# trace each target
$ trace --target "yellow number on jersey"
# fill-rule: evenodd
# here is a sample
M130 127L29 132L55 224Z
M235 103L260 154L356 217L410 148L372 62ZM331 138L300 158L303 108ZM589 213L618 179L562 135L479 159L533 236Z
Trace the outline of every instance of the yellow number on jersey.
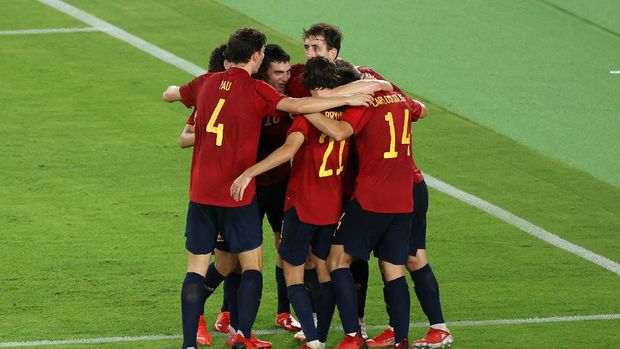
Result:
M215 125L216 120L225 102L225 99L220 99L213 112L211 115L206 128L206 132L216 133L216 146L222 146L224 126L223 123L218 123L220 124Z
M270 126L276 124L278 124L280 120L280 117L271 116L267 116L266 118L266 122L265 122L264 126Z
M385 120L388 122L390 131L390 144L389 151L384 152L384 158L388 159L392 158L396 158L398 156L398 152L396 151L395 128L392 112L388 112L385 116ZM411 150L410 146L411 140L411 134L408 126L409 124L409 110L405 108L405 113L404 122L401 140L401 144L407 145L407 156L411 156Z
M328 159L330 155L333 150L334 145L334 141L331 137L329 140L328 146L323 156L323 160L319 170L319 177L327 177L333 175L333 169L326 169ZM336 172L336 176L340 175L344 169L343 161L343 157L344 147L346 143L346 139L339 142L339 166ZM324 143L327 136L326 134L321 134L319 141L320 145Z

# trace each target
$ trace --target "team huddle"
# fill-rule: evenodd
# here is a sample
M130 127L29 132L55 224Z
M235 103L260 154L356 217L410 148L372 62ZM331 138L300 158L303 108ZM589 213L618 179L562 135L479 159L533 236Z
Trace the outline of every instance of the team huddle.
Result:
M278 254L275 268L278 302L275 320L277 326L294 333L294 337L304 343L301 348L325 348L334 312L337 306L344 331L344 339L334 348L409 347L410 297L405 275L405 267L413 280L415 293L431 326L425 337L412 342L413 348L441 348L451 345L453 338L443 319L437 281L426 257L426 213L428 206L428 193L424 179L413 159L410 124L426 115L426 108L369 68L356 66L338 58L342 37L340 28L321 22L304 31L304 46L307 62L291 66L290 57L280 46L267 44L265 34L250 28L240 29L231 35L228 42L214 49L210 58L208 72L179 87L170 85L162 96L166 102L180 101L193 111L180 137L181 147L193 146L186 231L187 270L181 293L184 349L213 343L203 315L206 301L221 283L224 287L224 299L214 327L217 332L228 333L227 345L236 348L270 348L272 343L258 339L251 331L259 308L263 285L262 219L266 215L273 231ZM370 252L377 258L384 285L383 292L390 325L373 339L367 336L364 319ZM291 305L298 320L291 315Z

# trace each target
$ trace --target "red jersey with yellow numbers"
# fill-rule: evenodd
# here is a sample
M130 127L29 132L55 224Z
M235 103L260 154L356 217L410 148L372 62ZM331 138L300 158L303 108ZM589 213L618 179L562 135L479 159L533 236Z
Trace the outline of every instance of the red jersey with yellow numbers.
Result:
M411 194L413 189L413 177L411 153L411 121L419 117L421 110L421 105L399 92L375 92L372 105L367 108L357 107L348 109L340 120L350 124L354 130L355 142L359 158L359 173L356 180L352 199L357 199L360 205L364 210L383 213L407 213L413 211L413 198Z
M181 100L188 107L196 107L195 142L193 152L190 181L190 200L196 203L226 207L236 207L250 204L255 194L255 181L251 181L245 191L243 199L237 203L230 197L230 185L246 169L256 163L257 151L262 119L267 115L273 115L278 102L287 96L279 93L265 82L253 79L245 70L234 67L225 72L209 73L197 77L190 82L180 87Z
M419 183L423 181L424 179L423 175L417 166L416 162L415 164L415 160L412 156L413 164L413 177L414 183ZM370 68L364 66L357 67L361 73L367 73L380 80L385 80L382 76ZM392 84L394 91L401 92L400 88L396 85ZM417 121L417 118L414 120L412 121Z
M297 98L307 97L312 96L310 92L303 84L303 74L304 64L299 63L291 66L291 76L286 86L286 94L292 97Z
M302 116L296 116L288 133L298 132L302 133L305 139L304 143L294 156L285 201L285 211L294 206L301 221L309 224L320 225L328 225L337 223L342 210L342 192L341 177L347 160L348 140L337 142L314 127ZM330 110L321 113L327 117L338 119L343 114L343 110Z
M258 149L257 162L262 160L278 148L284 144L287 136L287 132L292 123L292 119L287 112L277 111L272 115L268 116L263 119L261 128L261 132ZM290 163L287 162L256 177L256 185L265 186L276 184L287 180L289 176L291 167Z

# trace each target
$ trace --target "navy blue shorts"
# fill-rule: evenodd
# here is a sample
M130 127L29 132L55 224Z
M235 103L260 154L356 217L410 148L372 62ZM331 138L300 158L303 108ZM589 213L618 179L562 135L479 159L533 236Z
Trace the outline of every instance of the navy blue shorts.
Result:
M416 256L417 250L420 249L426 249L426 216L428 209L428 190L425 181L414 184L413 190L414 204L414 210L412 220L412 225L409 249L409 255Z
M368 260L372 250L375 256L381 260L397 265L403 265L407 263L409 240L411 233L411 213L380 213L363 210L357 200L352 200L348 204L338 226L333 243L343 245L346 253L359 259Z
M258 201L261 223L265 215L266 215L273 232L281 232L284 212L284 204L288 180L282 182L266 186L256 186L256 194Z
M295 208L293 207L284 213L283 229L281 235L281 242L278 251L282 259L292 265L297 266L301 265L305 263L309 246L313 254L322 260L326 260L331 247L335 225L314 225L300 221Z
M249 205L237 207L225 207L199 204L190 201L187 216L186 233L186 249L193 254L206 254L212 252L218 240L226 245L226 249L217 248L232 253L238 253L252 250L262 245L262 226L258 217L259 212L256 196Z

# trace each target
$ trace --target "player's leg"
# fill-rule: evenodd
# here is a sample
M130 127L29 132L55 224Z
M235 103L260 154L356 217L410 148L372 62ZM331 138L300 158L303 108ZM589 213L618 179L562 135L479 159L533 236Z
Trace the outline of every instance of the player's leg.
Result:
M352 263L350 268L354 279L357 293L357 309L358 321L360 325L360 331L363 337L366 338L368 337L366 332L364 316L365 312L366 298L368 286L369 268L368 261L359 259L355 259Z
M297 315L305 336L306 346L314 348L319 345L317 332L313 317L310 296L304 284L304 266L311 239L318 227L300 221L295 208L294 207L284 212L284 220L282 232L282 240L278 250L283 262L288 297Z
M322 228L319 232L315 234L311 242L311 257L316 270L318 286L316 292L315 298L317 331L319 342L326 343L329 330L335 309L335 300L333 288L326 260L330 250L333 237L334 226L327 226Z
M390 317L390 322L394 330L394 344L398 347L407 345L408 341L409 318L410 314L410 297L404 271L404 267L407 262L409 241L411 232L411 223L412 215L408 213L391 214L391 221L382 236L377 241L374 247L374 254L380 261L382 273L384 281L384 296L388 306L388 313Z
M215 221L210 206L202 205L190 202L188 208L186 230L186 248L188 251L188 257L187 270L181 292L183 335L183 348L187 348L196 347L196 335L198 327L199 318L203 308L206 297L204 285L210 259L215 243L217 232L215 225Z
M415 211L413 215L410 246L407 268L414 284L414 290L421 307L423 311L429 320L430 328L425 337L419 340L413 342L414 347L424 347L430 345L434 347L439 347L443 345L447 345L453 342L453 338L446 325L443 316L440 300L440 292L437 280L431 267L428 263L426 251L426 218L428 207L428 191L425 181L414 184Z

